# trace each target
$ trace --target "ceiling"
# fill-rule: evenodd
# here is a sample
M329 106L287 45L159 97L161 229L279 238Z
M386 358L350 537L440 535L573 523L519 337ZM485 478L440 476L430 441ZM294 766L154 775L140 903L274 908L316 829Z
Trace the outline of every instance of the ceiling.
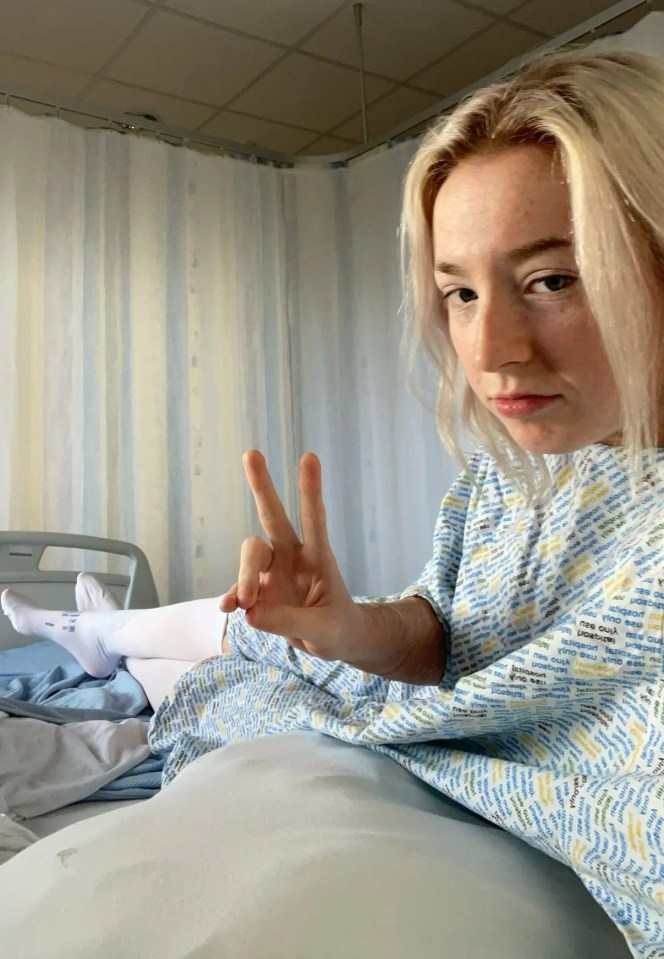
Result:
M304 158L346 152L363 142L358 30L351 0L0 0L0 92L13 94L10 103L33 112L53 112L53 103L70 109L62 115L88 126L109 124L70 112L74 106L115 119L125 114L154 116L154 123L186 132L192 139L216 138L250 146L254 150ZM368 140L384 137L450 95L515 58L617 5L612 0L373 0L364 0L361 10ZM661 3L643 3L600 28L599 33L624 31ZM31 102L43 97L51 108Z

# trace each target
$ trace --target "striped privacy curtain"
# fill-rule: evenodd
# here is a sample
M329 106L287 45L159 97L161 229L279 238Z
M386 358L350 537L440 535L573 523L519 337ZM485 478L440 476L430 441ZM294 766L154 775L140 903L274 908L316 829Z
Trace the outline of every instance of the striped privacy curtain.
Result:
M313 449L322 457L331 541L352 592L379 594L399 590L415 578L426 561L439 500L457 470L440 449L431 414L408 394L399 354L400 328L397 230L401 183L413 146L404 145L340 169L274 169L110 131L84 130L56 118L32 117L5 106L0 109L0 415L3 426L0 465L0 528L84 533L133 541L147 552L163 603L223 592L235 578L240 540L259 529L240 463L242 451L253 445L265 451L277 486L292 516L297 512L295 465L302 450Z

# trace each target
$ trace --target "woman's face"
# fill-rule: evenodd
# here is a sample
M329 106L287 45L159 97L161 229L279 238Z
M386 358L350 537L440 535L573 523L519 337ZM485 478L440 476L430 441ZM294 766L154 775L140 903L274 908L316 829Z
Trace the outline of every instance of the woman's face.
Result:
M451 340L471 389L523 449L533 452L552 453L571 451L592 443L618 441L620 424L618 394L597 329L590 313L574 259L568 191L553 151L542 146L517 146L492 155L477 156L458 164L440 189L433 207L434 278L443 298Z

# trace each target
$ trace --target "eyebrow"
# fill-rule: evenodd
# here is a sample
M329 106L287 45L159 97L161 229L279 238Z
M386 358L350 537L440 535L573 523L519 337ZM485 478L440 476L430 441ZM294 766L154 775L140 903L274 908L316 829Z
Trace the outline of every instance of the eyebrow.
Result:
M569 238L559 237L547 237L536 240L513 249L507 252L504 258L513 263L523 262L538 254L552 250L561 249L571 249L573 243ZM451 262L441 261L435 265L435 272L464 276L468 274L468 270Z

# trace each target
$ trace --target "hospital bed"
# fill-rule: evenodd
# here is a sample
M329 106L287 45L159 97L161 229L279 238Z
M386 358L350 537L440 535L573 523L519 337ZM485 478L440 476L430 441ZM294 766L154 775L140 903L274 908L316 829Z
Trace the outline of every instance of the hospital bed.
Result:
M144 553L134 544L106 538L69 534L26 531L0 531L0 591L6 587L15 588L48 609L76 609L74 589L78 569L95 569L101 566L115 565L120 571L115 572L101 571L96 574L114 596L121 608L146 608L159 605L157 591L149 564ZM26 671L50 668L60 660L69 658L53 644L44 644L16 633L6 617L0 615L0 662L2 650L16 650L11 660L12 667L19 669L24 662ZM26 824L35 835L41 837L73 823L137 800L106 800L71 803L30 819Z
M296 732L235 743L204 756L186 768L169 787L148 800L80 802L22 821L39 839L0 866L0 940L3 954L19 959L159 959L364 959L377 954L383 959L625 959L630 955L623 939L570 870L435 792L385 755L310 732ZM54 608L73 608L76 571L41 568L46 548L83 550L88 558L103 552L126 558L127 572L99 574L125 608L157 605L157 594L146 557L133 545L90 537L28 533L0 533L0 586L10 585ZM4 618L0 626L0 648L9 656L62 655L54 644L34 643L16 635ZM2 740L0 736L0 787L2 782Z
M0 590L8 586L23 591L37 602L50 609L75 609L74 589L77 573L71 562L65 563L63 555L74 551L84 555L77 557L80 569L92 569L101 556L114 556L126 561L127 571L122 573L101 572L97 574L114 595L122 608L146 608L159 605L157 592L148 561L143 551L133 544L105 538L72 534L19 531L0 531ZM0 649L34 643L33 639L18 635L4 617L0 624ZM62 568L50 568L45 565L46 551L57 549Z

